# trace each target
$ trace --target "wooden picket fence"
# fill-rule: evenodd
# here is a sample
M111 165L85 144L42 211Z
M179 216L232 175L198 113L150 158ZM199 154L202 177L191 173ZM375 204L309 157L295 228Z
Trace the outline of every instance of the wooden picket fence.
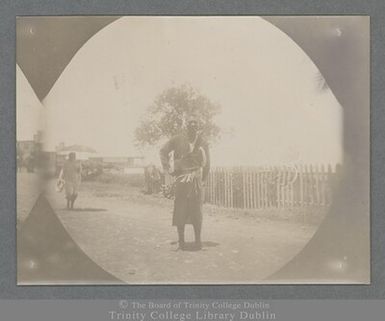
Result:
M331 203L331 189L334 173L331 165L292 165L294 166L246 167L219 167L211 169L205 191L205 202L223 207L245 209L288 208L311 206L329 206Z

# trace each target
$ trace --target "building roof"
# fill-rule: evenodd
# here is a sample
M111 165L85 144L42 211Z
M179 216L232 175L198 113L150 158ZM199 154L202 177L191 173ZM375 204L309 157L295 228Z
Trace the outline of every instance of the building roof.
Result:
M81 145L70 145L72 146L67 146L60 148L57 149L57 152L80 152L91 153L95 153L97 152L93 149L89 147Z

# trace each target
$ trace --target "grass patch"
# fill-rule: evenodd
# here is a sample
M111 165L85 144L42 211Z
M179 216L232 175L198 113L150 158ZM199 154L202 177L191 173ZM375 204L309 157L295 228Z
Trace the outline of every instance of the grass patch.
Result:
M144 175L142 174L131 174L115 173L111 173L105 172L95 177L91 180L90 181L96 182L104 184L110 184L135 187L140 188L144 187Z

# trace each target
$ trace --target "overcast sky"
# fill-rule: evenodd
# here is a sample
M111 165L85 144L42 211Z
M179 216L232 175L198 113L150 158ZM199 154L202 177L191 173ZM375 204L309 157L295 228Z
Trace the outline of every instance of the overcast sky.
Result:
M250 165L296 163L335 163L341 161L342 147L342 111L331 90L320 91L317 79L318 69L294 42L276 27L258 17L124 17L107 26L88 41L73 58L43 102L46 112L47 148L51 149L61 141L70 144L82 144L92 147L102 154L127 156L140 153L133 148L133 132L146 109L163 90L172 86L188 83L216 103L222 105L222 112L216 121L224 128L233 128L233 135L225 135L219 143L212 147L213 165ZM152 151L150 159L157 161L157 148Z

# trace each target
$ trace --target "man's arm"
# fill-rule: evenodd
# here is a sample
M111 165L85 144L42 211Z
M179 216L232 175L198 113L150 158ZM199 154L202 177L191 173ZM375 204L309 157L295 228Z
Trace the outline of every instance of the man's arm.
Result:
M60 171L59 175L58 180L64 180L64 166L63 166Z
M174 149L175 142L175 138L173 136L160 150L160 158L163 169L166 172L168 172L170 168L170 154Z

